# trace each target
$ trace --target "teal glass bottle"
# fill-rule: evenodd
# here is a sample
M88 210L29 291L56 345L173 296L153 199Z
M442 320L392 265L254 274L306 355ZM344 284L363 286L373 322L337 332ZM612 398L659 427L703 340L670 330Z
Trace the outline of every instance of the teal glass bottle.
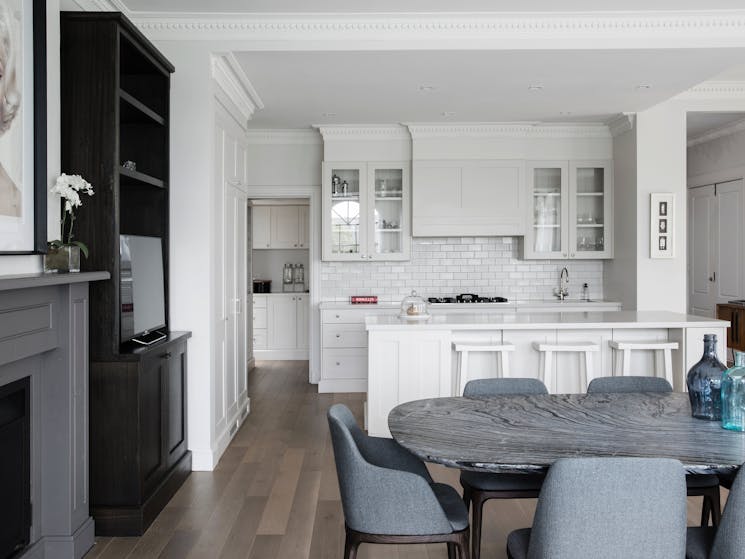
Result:
M734 351L734 366L726 371L723 375L721 387L722 409L722 426L726 429L738 431L745 431L745 352Z

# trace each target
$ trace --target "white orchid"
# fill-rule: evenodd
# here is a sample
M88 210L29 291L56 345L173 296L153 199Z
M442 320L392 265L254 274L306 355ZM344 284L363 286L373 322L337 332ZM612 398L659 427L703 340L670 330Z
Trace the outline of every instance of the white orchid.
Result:
M55 248L64 245L75 245L79 246L84 255L88 257L88 249L81 241L73 241L72 231L75 219L74 209L82 206L81 194L92 196L94 192L92 185L85 180L79 175L73 175L61 174L49 191L55 194L59 194L64 203L64 213L61 220L61 233L64 240L68 213L70 217L66 243L61 240L50 241L50 247Z

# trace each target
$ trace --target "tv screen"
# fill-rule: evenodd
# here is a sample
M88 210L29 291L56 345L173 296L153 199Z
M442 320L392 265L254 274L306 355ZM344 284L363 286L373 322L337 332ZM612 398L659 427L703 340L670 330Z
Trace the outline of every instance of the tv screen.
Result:
M120 270L121 292L121 341L124 342L166 326L165 311L163 251L161 238L130 235L120 235Z

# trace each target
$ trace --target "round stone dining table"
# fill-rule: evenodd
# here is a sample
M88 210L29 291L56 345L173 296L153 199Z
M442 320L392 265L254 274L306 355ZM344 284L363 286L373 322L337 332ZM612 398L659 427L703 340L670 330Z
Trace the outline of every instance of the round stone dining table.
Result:
M438 398L407 402L396 407L389 413L388 424L394 440L423 460L461 469L509 473L544 473L554 461L563 457L664 457L680 460L687 472L695 474L728 473L737 469L745 460L745 433L724 430L718 422L695 419L691 416L688 396L684 393L637 393L533 395L510 395L491 397L460 397Z

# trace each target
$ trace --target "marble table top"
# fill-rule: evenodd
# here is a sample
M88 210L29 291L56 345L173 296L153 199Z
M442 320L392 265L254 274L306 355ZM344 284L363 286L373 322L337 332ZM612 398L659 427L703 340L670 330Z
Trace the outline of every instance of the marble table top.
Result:
M423 460L461 469L519 473L544 472L557 459L563 457L598 457L609 456L664 457L680 460L689 473L726 473L737 469L745 460L745 433L724 430L719 423L692 418L687 393L627 393L610 394L518 395L483 398L450 397L407 402L396 407L389 413L388 424L394 439Z

